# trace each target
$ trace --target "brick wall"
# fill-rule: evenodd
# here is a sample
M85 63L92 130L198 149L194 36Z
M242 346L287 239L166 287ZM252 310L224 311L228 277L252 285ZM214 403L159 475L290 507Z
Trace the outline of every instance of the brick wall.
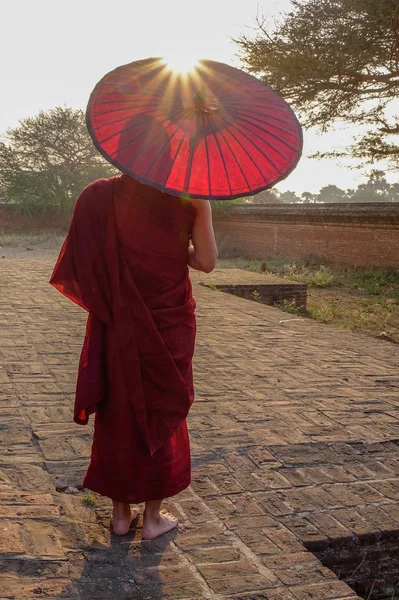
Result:
M211 287L227 293L251 300L255 300L254 293L256 293L256 301L269 305L274 305L278 303L283 303L284 300L290 301L294 300L297 307L306 308L307 298L307 285L305 284L284 281L284 283L268 284L261 284L245 285L235 284L228 285L224 284Z
M271 258L312 259L343 265L363 267L372 266L399 268L399 204L389 203L369 204L277 205L238 207L223 214L214 213L214 224L221 256L241 255L246 257L266 259Z

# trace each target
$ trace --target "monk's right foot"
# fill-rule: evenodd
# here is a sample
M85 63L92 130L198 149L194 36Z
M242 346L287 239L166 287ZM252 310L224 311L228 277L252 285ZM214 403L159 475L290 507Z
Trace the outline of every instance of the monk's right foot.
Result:
M137 507L132 510L128 504L124 504L116 502L114 502L114 506L113 513L111 520L111 525L114 532L118 535L126 535L129 531L131 527L133 521L138 517L140 513L140 509Z
M166 511L163 510L154 515L149 515L144 512L142 536L143 540L152 540L170 531L178 526L178 519Z

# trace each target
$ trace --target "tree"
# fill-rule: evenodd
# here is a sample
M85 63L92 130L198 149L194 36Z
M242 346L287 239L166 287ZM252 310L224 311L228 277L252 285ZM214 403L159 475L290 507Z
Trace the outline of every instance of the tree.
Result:
M279 192L275 189L266 189L255 195L251 196L245 198L245 202L248 204L277 204L281 203L279 196Z
M280 194L279 198L282 203L300 203L301 201L300 197L294 192L292 191L285 191L287 192L280 193Z
M399 86L399 0L292 0L293 9L277 24L268 23L266 19L258 19L256 37L241 36L237 41L243 61L248 70L260 76L287 99L298 112L306 127L316 126L324 132L339 120L365 126L366 134L346 152L337 151L318 155L352 156L362 159L362 163L372 163L376 160L385 159L397 166L399 162L399 117L390 115L393 100L398 96Z
M335 185L330 184L321 188L319 192L317 200L323 203L327 202L330 203L343 203L348 201L346 191L339 188Z
M23 212L45 211L55 209L61 212L69 212L79 193L89 182L102 177L108 177L115 173L115 169L104 160L95 148L85 126L84 111L65 107L58 107L46 112L40 112L37 116L21 120L18 127L8 130L0 143L0 200L14 204Z
M351 195L351 202L394 202L397 197L392 189L393 187L386 180L384 172L379 170L373 170L371 173L367 182L359 185L355 191Z
M302 193L300 199L300 203L304 203L306 204L313 203L317 203L318 201L318 197L317 195L307 191L306 191Z

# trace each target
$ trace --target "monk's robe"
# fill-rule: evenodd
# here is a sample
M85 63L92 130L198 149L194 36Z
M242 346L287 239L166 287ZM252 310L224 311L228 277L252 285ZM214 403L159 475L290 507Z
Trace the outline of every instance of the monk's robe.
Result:
M191 462L186 417L194 398L192 367L196 328L195 307L187 265L189 240L196 209L189 203L138 183L126 175L97 181L87 187L77 200L68 232L50 281L58 290L89 313L79 365L74 410L75 423L86 424L90 414L94 414L94 432L91 460L83 482L84 487L121 502L134 503L165 498L177 494L191 483Z

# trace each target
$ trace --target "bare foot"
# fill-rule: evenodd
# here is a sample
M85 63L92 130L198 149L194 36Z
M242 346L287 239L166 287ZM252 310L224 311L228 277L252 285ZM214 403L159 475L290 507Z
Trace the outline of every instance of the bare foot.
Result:
M151 540L156 538L163 534L167 533L178 526L178 521L176 517L164 510L158 513L158 514L150 516L144 512L144 518L142 534L142 538L145 540Z
M132 522L138 517L140 513L140 509L136 507L132 511L129 504L125 504L118 502L113 501L114 508L113 509L113 513L111 521L111 524L114 532L119 535L125 535L129 532Z

